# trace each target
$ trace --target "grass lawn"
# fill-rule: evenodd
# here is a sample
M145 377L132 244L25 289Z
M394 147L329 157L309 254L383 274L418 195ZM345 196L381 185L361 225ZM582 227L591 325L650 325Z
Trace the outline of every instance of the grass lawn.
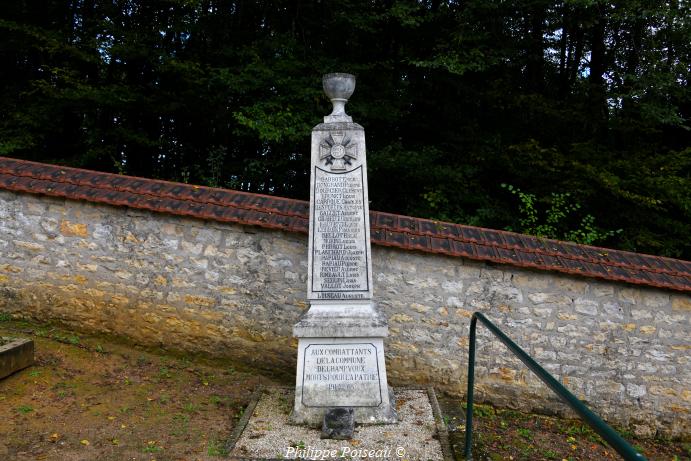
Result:
M36 364L0 381L0 460L97 460L101 461L146 460L217 460L227 455L225 445L251 394L261 378L257 375L237 370L228 364L155 353L101 338L78 335L72 332L44 325L8 321L0 322L0 335L34 338Z
M545 460L568 461L594 461L621 460L620 456L611 448L581 420L571 420L539 415L475 404L474 409L473 454L476 461L492 460L539 461ZM691 460L691 443L657 439L638 439L626 431L620 431L621 435L649 460L668 461ZM463 402L447 398L441 398L440 403L457 458L462 460L465 432L465 406Z

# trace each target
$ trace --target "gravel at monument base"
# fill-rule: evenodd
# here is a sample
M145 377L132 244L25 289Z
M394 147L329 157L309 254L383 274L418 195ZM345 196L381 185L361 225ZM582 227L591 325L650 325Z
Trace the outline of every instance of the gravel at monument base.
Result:
M423 390L396 390L397 409L400 421L394 425L378 425L356 426L353 440L320 440L320 430L301 426L290 425L288 419L294 396L293 390L281 388L267 388L261 397L245 429L231 452L231 457L287 459L339 459L343 453L354 459L394 459L403 461L443 460L441 445L438 439L434 417L427 393ZM315 457L316 450L337 450L337 456ZM373 455L364 453L375 449ZM300 456L299 450L308 457Z

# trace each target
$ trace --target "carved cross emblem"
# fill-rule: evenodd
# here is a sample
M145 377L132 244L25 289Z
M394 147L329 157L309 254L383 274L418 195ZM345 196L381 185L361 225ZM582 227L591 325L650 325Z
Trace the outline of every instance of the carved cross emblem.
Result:
M333 132L326 137L320 145L320 160L325 160L325 165L330 166L332 171L346 170L346 165L351 166L351 161L358 158L357 145L351 142L350 138L345 136L344 132Z

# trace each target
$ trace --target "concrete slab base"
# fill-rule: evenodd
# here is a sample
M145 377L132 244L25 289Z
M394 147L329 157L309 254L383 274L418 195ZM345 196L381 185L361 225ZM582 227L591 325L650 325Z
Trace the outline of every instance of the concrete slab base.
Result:
M34 363L34 345L33 340L28 339L16 338L0 337L0 379L29 366Z
M290 422L289 416L293 407L294 388L265 387L258 390L239 423L229 445L230 458L237 460L256 460L299 459L319 460L340 459L371 459L413 461L449 461L453 460L446 430L433 389L395 389L399 422L394 424L356 426L353 440L326 440L320 438L321 430L302 425L296 425Z

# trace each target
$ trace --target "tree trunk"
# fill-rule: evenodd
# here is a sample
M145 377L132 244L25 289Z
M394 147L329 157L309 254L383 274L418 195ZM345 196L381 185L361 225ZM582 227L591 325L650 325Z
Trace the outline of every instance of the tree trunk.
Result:
M603 76L606 69L606 55L605 34L607 21L603 9L606 6L595 5L595 20L590 32L590 37L591 41L590 46L591 55L589 71L589 93L592 127L594 133L600 133L604 127L604 123L607 117L606 94Z
M541 92L544 86L544 43L543 39L546 13L544 5L536 4L531 7L529 13L530 28L528 42L526 73L527 86L529 89L538 93Z
M562 99L567 94L568 90L567 63L568 56L567 53L567 46L570 32L569 27L569 20L570 12L567 4L564 3L562 11L562 25L560 41L559 79L559 94Z

